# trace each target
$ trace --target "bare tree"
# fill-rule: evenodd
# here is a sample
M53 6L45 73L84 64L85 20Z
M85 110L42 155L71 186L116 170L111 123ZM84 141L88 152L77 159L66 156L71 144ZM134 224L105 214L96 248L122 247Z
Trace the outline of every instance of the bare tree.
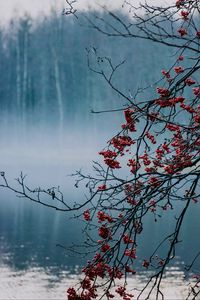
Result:
M149 258L142 261L142 267L148 269L153 272L144 288L139 292L138 299L144 296L145 291L147 300L156 289L156 299L164 298L161 287L161 283L167 266L176 256L177 245L180 241L180 233L189 207L198 201L199 196L200 160L200 142L199 138L200 118L200 112L199 99L200 95L199 76L200 61L199 54L200 39L199 22L200 2L195 1L178 1L170 6L155 6L146 2L136 7L129 1L124 1L124 6L129 8L130 17L128 20L117 13L104 8L108 14L108 18L103 18L97 14L87 20L92 28L108 36L117 36L127 38L139 38L152 41L175 49L176 57L172 66L167 70L162 70L160 80L153 85L157 96L151 99L142 99L144 90L140 88L134 97L119 89L115 84L113 78L123 61L116 65L112 62L111 58L99 56L96 50L92 49L88 51L88 65L91 70L103 77L111 88L119 95L127 101L126 109L122 108L125 118L125 123L121 125L121 130L109 141L108 147L99 153L104 158L104 165L96 164L95 169L97 175L94 180L78 172L80 180L87 180L91 192L90 197L90 205L83 215L89 227L95 226L101 239L97 241L92 237L88 236L87 247L95 249L96 254L83 271L85 276L78 290L68 289L68 299L89 299L96 298L98 294L98 289L103 287L100 297L114 298L116 293L124 299L130 299L133 295L127 292L126 276L135 273L134 267L135 261L142 258L137 257L137 251L140 241L138 236L143 233L145 220L149 214L154 214L156 221L163 210L166 214L173 209L177 210L173 231L164 238ZM188 298L195 299L200 293L198 286L199 278L198 273L194 286L190 288ZM115 288L115 294L109 291L116 285L117 279L124 279L124 284ZM162 246L166 249L164 257L156 256ZM187 269L191 269L199 257L199 248L192 263ZM97 217L99 224L95 225L94 221ZM177 203L180 203L180 209L177 209Z
M76 289L72 287L67 291L69 300L81 299L85 300L120 297L125 300L129 300L134 296L134 292L128 292L127 277L136 273L134 267L137 261L141 261L141 268L150 270L146 273L149 278L147 282L139 292L137 299L149 299L155 291L155 299L164 299L161 285L166 268L176 257L177 245L181 242L180 233L189 209L195 209L195 204L199 202L200 156L200 87L199 80L200 58L199 52L200 44L200 27L199 22L200 4L199 0L179 0L173 5L163 5L155 6L146 2L136 7L129 1L124 1L124 7L128 7L130 16L128 20L117 13L104 8L108 14L108 19L97 14L86 20L92 28L108 36L117 36L127 38L139 38L152 41L173 48L175 53L174 64L166 70L161 70L161 78L150 87L155 89L155 96L150 99L143 98L145 88L140 88L134 96L119 89L113 79L123 62L114 65L111 58L99 56L97 50L93 48L88 50L88 65L91 71L104 78L113 91L128 102L126 107L119 108L124 115L125 120L117 134L110 139L106 148L99 152L104 162L94 164L95 175L85 175L80 171L76 173L76 186L85 181L88 188L88 196L84 203L75 204L72 208L65 202L62 192L57 188L51 188L44 190L40 188L32 190L25 184L23 175L18 179L21 189L11 187L6 178L4 173L1 174L4 182L0 186L11 189L19 196L62 211L76 211L86 222L85 232L87 238L84 245L86 253L94 251L94 257L83 270L83 278ZM149 215L153 215L156 222L162 214L164 218L171 210L175 211L173 221L174 230L165 236L150 256L144 259L138 256L138 247L142 247L140 237L145 230L145 220ZM196 273L190 286L187 299L197 299L200 294L199 284L200 280L200 274ZM190 265L186 267L187 272L192 270L200 255L200 250L196 248L196 254ZM74 2L66 2L70 5L66 10L66 14L74 14L78 19L77 12L73 7ZM89 229L97 232L99 240L94 236ZM161 257L159 253L163 246L165 255ZM51 199L58 200L52 203Z

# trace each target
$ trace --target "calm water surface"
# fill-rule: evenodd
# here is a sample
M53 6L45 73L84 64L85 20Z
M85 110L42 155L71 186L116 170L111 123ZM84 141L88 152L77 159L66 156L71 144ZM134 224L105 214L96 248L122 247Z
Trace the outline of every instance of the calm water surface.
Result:
M82 221L74 220L72 215L55 211L16 197L13 193L0 189L0 281L1 285L0 294L0 299L43 299L47 298L58 299L65 299L67 287L75 282L80 272L80 268L84 265L86 258L78 257L57 246L59 244L68 247L73 243L80 244L83 239L82 229L83 225ZM56 151L35 150L20 152L20 149L5 151L1 148L1 170L5 170L9 180L15 184L14 178L18 176L21 169L28 175L27 182L32 187L42 186L47 187L59 185L63 191L67 201L71 203L75 201L82 201L84 196L84 187L77 189L73 187L74 181L68 175L81 166L88 170L88 163L91 159L96 157L97 149L85 148L82 153L63 149L57 156ZM182 233L184 240L178 248L178 255L176 268L169 272L170 278L178 278L178 285L181 289L172 288L169 280L164 283L168 296L173 291L175 299L181 299L184 292L183 283L183 262L190 263L196 250L200 245L200 240L193 234L197 231L196 224L198 224L199 212L198 203L195 208L189 212ZM167 232L174 226L170 214L167 218L161 218L157 227L152 217L146 220L146 227L141 249L139 249L141 257L147 257L161 239L163 232ZM139 286L140 278L135 279Z

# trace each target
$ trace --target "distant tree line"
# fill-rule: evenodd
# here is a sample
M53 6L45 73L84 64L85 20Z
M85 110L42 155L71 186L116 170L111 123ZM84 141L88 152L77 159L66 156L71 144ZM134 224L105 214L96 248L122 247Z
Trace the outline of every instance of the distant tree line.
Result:
M89 24L85 21L76 22L73 18L66 18L52 10L50 17L41 17L37 20L33 20L27 15L19 19L13 19L7 27L0 29L0 66L1 70L0 83L0 116L2 127L12 125L25 130L34 124L58 126L61 132L66 124L76 125L81 123L94 125L95 117L90 113L90 109L98 110L115 108L123 102L106 84L104 80L89 70L87 63L87 49L101 49L101 56L111 57L116 63L125 60L125 62L114 79L119 87L124 90L130 90L130 94L134 95L138 87L148 85L158 79L160 66L168 65L171 60L171 52L161 46L155 45L151 42L146 42L141 40L133 41L123 38L109 38L90 28ZM82 13L83 20L95 12ZM159 53L163 53L163 62L160 57ZM102 14L103 19L107 17Z

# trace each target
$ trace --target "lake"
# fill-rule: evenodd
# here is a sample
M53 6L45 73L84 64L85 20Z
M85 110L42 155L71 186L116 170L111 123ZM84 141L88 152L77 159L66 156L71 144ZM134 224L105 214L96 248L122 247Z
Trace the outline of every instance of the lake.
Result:
M69 247L74 243L81 243L83 236L82 232L83 222L73 218L73 214L58 212L31 202L26 199L17 198L15 194L4 189L0 189L0 196L0 280L1 284L0 299L65 299L67 287L72 285L76 282L86 258L78 256L56 245ZM74 186L74 178L67 176L81 167L87 171L91 171L90 162L97 157L97 153L100 148L100 144L93 147L91 141L82 145L68 145L62 148L32 145L14 146L6 148L1 147L1 170L5 171L10 182L16 187L15 179L19 174L21 170L27 175L27 184L32 187L43 187L60 186L68 202L82 201L86 191L83 185L78 190ZM191 208L182 232L185 241L179 245L176 264L168 270L164 285L164 289L169 298L173 294L174 299L182 299L185 290L183 261L187 263L191 262L196 250L200 245L199 239L191 233L196 232L196 226L199 216L199 207ZM146 219L146 228L140 252L142 257L148 257L149 251L153 250L157 242L162 238L163 232L168 232L173 225L172 214L166 218L161 219L157 226L152 218ZM144 275L138 276L131 279L131 286L141 286L141 282L145 280Z

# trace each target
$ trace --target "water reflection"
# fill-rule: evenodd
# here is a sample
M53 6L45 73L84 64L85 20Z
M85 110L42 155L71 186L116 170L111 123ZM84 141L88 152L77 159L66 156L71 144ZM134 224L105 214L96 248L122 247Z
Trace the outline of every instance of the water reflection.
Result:
M74 256L69 256L64 249L56 246L58 244L68 247L71 246L72 241L77 243L82 241L81 234L81 222L74 220L67 215L28 203L19 203L19 205L7 206L4 203L4 207L1 209L0 228L1 232L0 243L0 252L2 262L21 270L29 268L31 266L49 267L54 266L63 269L67 266L69 268L74 268L75 265L83 263L82 259Z
M1 191L0 214L0 253L2 262L21 270L34 266L45 267L57 267L63 270L70 267L72 271L76 265L84 265L86 258L82 258L65 251L63 248L56 246L58 244L68 247L72 245L72 243L81 244L84 238L82 232L83 224L81 220L73 219L73 215L56 211L30 202L25 199L18 199L6 191ZM155 223L153 215L146 219L146 224L144 224L144 231L138 241L139 243L138 254L142 259L148 258L162 238L173 229L176 212L173 211L164 216ZM198 222L199 210L197 205L193 204L188 213L181 235L182 242L177 247L177 261L183 261L187 264L190 264L200 246L200 241L195 234L190 234L198 229L195 227ZM82 194L83 190L77 191L76 188L73 195L73 191L65 187L65 192L70 202L76 196L76 200L82 201ZM160 257L164 256L165 245L159 254ZM195 268L199 269L199 261L197 261Z
M74 220L72 214L59 212L39 205L22 198L17 198L15 194L1 188L0 193L0 251L1 259L5 263L20 269L24 269L33 266L49 267L53 266L62 267L73 267L78 264L82 265L84 261L80 258L71 256L63 249L56 246L58 244L68 247L73 243L80 243L82 240L82 221ZM66 203L70 203L83 201L85 198L83 189L76 189L74 186L75 181L69 175L78 169L83 168L86 172L90 172L89 161L95 160L102 140L107 139L99 134L98 141L91 136L85 137L78 130L64 138L62 145L59 145L56 137L45 135L45 139L41 140L40 138L32 140L27 138L25 141L19 140L18 144L13 143L12 139L6 141L0 149L1 164L0 169L5 172L9 182L17 188L17 184L14 179L19 175L21 170L27 175L26 184L33 189L39 186L46 189L55 186L59 186L64 195Z
M42 268L36 267L25 270L17 271L5 265L1 265L0 280L1 284L0 299L66 299L66 292L67 288L76 284L79 277L78 275L73 275L67 270L61 270L57 273L51 268ZM167 276L163 279L162 290L166 300L176 300L185 299L188 292L188 282L183 281L183 274L178 267L175 267L167 270ZM132 291L136 298L146 279L146 274L139 276L135 276L128 278L129 289ZM153 295L150 299L155 299ZM117 282L119 285L120 281Z
M24 199L17 199L15 195L4 190L0 190L0 270L2 287L0 293L0 298L15 299L42 299L46 298L53 299L65 299L67 286L76 280L74 274L78 275L87 258L72 255L56 245L59 244L68 247L74 243L79 244L83 241L82 222L72 218L72 215L55 211L38 205ZM74 182L72 178L65 176L82 166L88 173L89 163L94 159L103 142L99 141L99 145L92 147L92 141L84 144L80 138L80 145L71 143L70 149L69 144L61 149L51 151L42 146L38 149L36 144L31 146L31 152L24 147L16 148L8 147L8 151L3 153L3 158L1 168L5 170L10 180L17 177L21 169L28 175L27 183L33 187L40 185L45 187L60 186L68 202L82 201L84 196L84 186L78 190L73 186ZM182 294L184 290L183 276L184 266L183 262L190 264L196 253L196 249L200 248L200 241L195 234L198 230L197 226L199 215L199 204L192 203L187 215L182 231L183 242L177 245L177 262L176 269L168 269L165 285L168 295L173 295L174 299L183 299ZM141 258L148 258L155 248L157 244L173 227L177 211L174 210L155 222L153 215L146 219L143 237L140 241L139 254ZM175 283L177 279L176 285L181 287L181 291L171 287L170 281ZM147 280L145 275L133 280ZM199 269L199 261L195 267ZM141 265L141 260L137 263Z
M24 199L18 199L11 195L5 191L1 191L0 214L0 262L22 271L31 267L54 268L54 273L56 268L60 270L67 270L73 273L77 265L83 266L89 257L81 257L66 251L64 248L56 246L57 244L69 247L74 243L80 245L84 239L82 232L83 224L82 220L74 219L72 214L59 212L38 205ZM138 253L141 259L148 258L156 247L158 243L173 227L174 211L167 216L163 215L163 217L155 224L153 216L149 217L144 225L144 232L138 240L139 244ZM184 261L186 264L190 264L195 254L196 249L198 249L200 241L194 236L190 234L198 220L199 210L195 211L191 208L184 225L181 238L184 240L177 247L177 261L181 270L184 270L184 265L180 262ZM165 246L159 254L160 257L164 256ZM71 200L71 191L68 189L67 195ZM199 269L199 263L197 260L195 268ZM142 264L140 260L138 263L135 268ZM79 198L81 202L81 196L79 193Z

